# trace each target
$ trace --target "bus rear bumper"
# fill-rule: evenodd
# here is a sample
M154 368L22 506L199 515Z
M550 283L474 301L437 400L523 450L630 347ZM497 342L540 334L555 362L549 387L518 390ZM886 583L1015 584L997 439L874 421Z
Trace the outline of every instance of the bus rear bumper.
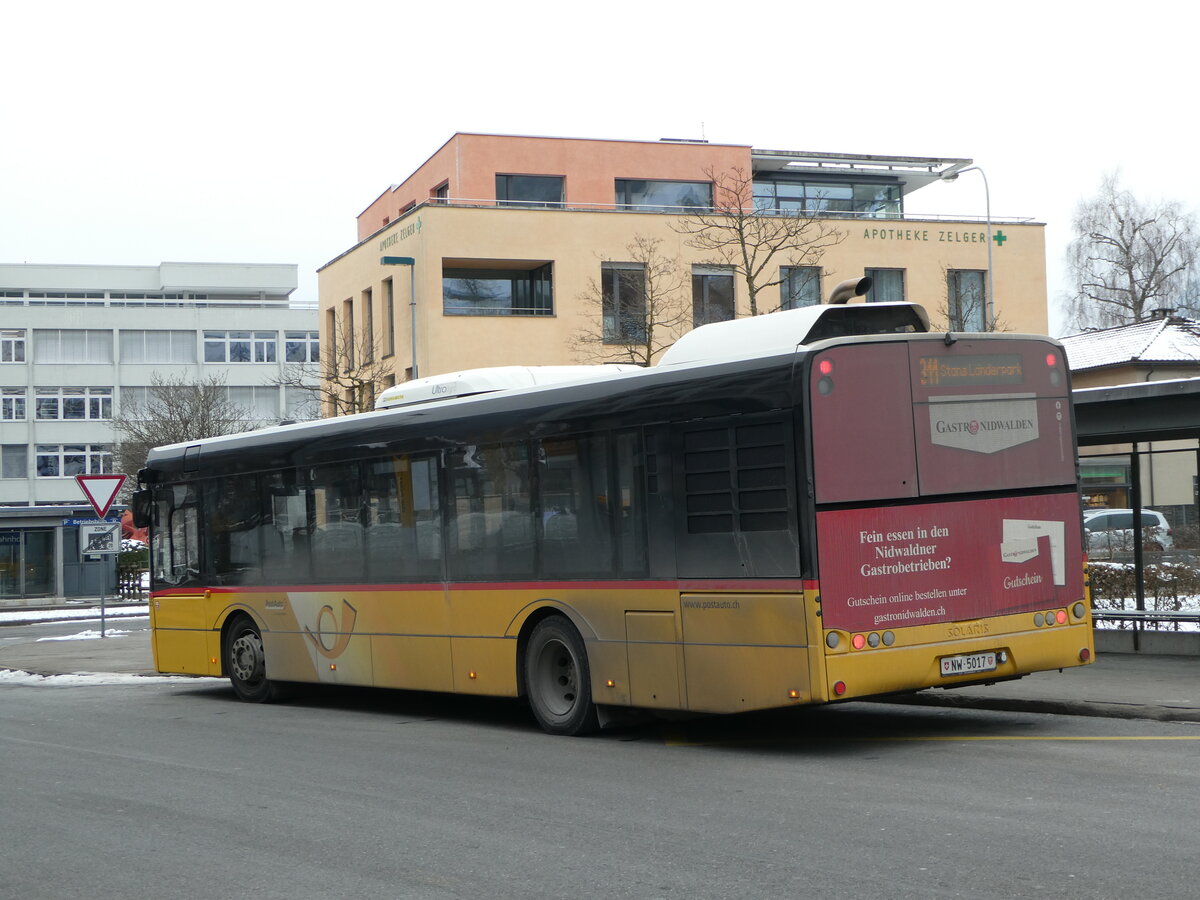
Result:
M1017 678L1035 672L1089 664L1095 657L1091 622L1025 632L984 635L974 639L906 644L903 631L897 630L897 645L891 646L826 654L826 687L829 701L850 699L936 687L950 687L981 684Z

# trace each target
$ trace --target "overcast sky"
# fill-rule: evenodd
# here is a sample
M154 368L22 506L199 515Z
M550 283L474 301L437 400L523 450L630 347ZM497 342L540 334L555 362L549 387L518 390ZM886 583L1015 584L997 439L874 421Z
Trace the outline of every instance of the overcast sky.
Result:
M688 136L774 149L973 158L988 174L993 217L1026 217L1046 223L1053 331L1072 210L1114 168L1138 194L1200 207L1200 170L1195 161L1196 8L1185 2L1100 2L878 3L749 2L728 4L611 0L602 3L358 2L79 2L11 4L5 13L5 75L0 90L0 262L152 265L164 261L297 263L300 300L316 302L316 269L355 243L355 216L392 183L400 182L456 131L649 140ZM907 211L983 216L982 180L973 174L911 194Z

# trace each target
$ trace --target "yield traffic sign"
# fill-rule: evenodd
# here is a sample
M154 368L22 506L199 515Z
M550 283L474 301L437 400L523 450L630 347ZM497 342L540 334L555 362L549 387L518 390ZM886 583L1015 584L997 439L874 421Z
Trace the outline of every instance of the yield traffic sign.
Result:
M126 478L124 474L114 475L76 475L75 479L99 518L103 519L107 513Z

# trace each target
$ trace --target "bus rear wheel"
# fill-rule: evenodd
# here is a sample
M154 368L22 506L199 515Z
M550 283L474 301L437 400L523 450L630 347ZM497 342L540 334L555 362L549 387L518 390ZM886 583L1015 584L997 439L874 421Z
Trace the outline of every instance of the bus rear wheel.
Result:
M223 651L225 667L233 688L239 699L249 702L269 702L279 697L277 687L266 676L265 655L262 637L257 625L248 617L239 615L226 632Z
M529 703L534 716L543 730L551 734L572 736L593 733L598 727L598 716L591 694L590 672L584 642L575 627L563 616L555 615L538 622L531 635L524 655L524 674Z

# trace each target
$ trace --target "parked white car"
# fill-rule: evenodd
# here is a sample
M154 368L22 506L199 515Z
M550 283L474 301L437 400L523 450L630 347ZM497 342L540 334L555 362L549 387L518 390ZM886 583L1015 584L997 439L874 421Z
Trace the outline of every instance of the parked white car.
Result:
M1089 509L1084 511L1083 522L1089 553L1110 553L1114 551L1134 551L1133 527L1134 523L1133 509ZM1163 513L1143 508L1140 512L1144 551L1161 551L1173 549L1173 532Z

